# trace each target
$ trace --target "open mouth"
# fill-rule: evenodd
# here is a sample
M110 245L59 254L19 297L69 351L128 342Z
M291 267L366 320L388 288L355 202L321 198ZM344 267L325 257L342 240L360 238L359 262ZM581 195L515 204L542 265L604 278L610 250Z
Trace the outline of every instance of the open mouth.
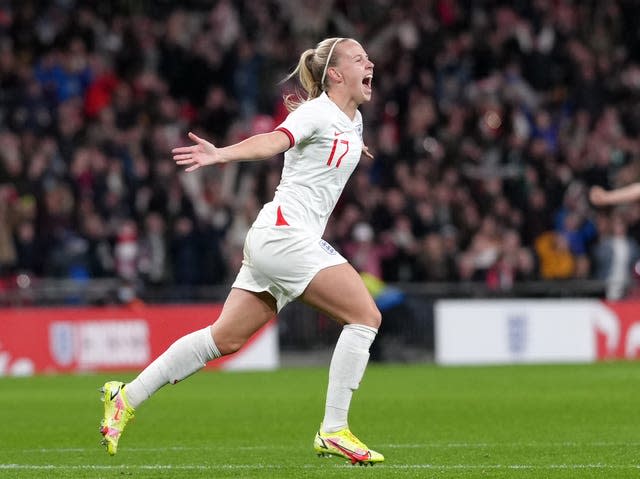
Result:
M362 81L362 84L369 89L373 88L372 87L373 76L371 75L367 75L369 76L364 77Z

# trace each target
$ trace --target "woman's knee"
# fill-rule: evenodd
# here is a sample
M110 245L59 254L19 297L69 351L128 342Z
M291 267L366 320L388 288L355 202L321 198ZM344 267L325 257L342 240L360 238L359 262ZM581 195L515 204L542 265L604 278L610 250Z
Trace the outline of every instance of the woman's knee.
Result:
M246 338L236 332L225 327L220 327L220 323L214 323L211 329L214 343L222 356L232 354L241 349L243 345L247 342L248 338Z
M375 307L371 314L370 318L368 318L370 322L371 323L366 325L373 327L377 329L379 329L381 325L382 319L382 315L380 311L377 307Z
M237 337L218 337L214 336L214 341L222 356L232 354L236 352L242 348L246 342L246 339Z
M351 324L360 324L374 328L379 329L382 321L382 314L376 306L372 306L374 307L367 308L367 311L363 311L346 320L345 322Z
M274 317L276 310L275 299L267 293L255 293L233 287L217 320L212 324L211 329L213 340L222 355L233 354L243 347L252 335Z

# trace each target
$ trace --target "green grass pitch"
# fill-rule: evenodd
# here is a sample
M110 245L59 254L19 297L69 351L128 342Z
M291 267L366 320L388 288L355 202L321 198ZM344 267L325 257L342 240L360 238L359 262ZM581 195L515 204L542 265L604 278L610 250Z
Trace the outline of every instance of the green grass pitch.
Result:
M361 386L354 397L350 419L352 430L371 446L386 455L386 463L372 467L355 467L337 459L316 458L311 443L322 416L327 369L295 368L260 373L201 372L178 385L166 387L141 407L120 441L119 455L110 458L99 444L98 423L102 408L97 389L104 381L115 377L100 375L52 376L0 379L0 478L322 478L640 478L640 362L620 362L589 365L482 367L439 367L432 365L370 365ZM132 374L118 376L128 381Z

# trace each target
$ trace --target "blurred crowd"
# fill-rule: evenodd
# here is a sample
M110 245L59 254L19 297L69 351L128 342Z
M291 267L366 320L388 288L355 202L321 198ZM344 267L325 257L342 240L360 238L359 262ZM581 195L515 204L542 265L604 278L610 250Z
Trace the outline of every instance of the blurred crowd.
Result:
M623 295L639 256L640 204L598 211L589 204L586 192L592 184L610 188L640 179L640 4L632 0L591 1L551 0L474 1L470 0L210 0L161 1L0 0L0 276L9 279L23 271L35 277L84 278L119 277L139 287L230 283L239 267L245 233L263 203L270 200L279 179L282 158L182 173L172 162L170 148L186 144L189 129L222 146L273 128L286 116L281 96L297 88L293 82L282 83L303 50L330 36L358 38L375 63L373 101L361 107L365 122L364 140L376 158L362 159L332 217L324 236L360 270L390 282L479 281L496 290L510 289L516 282L540 279L595 278L611 281L611 298Z

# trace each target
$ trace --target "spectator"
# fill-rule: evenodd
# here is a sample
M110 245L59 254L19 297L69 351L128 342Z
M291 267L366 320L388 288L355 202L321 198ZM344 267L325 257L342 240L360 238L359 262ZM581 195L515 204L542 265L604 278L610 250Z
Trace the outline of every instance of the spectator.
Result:
M90 278L103 278L114 274L115 268L115 262L105 223L102 217L94 211L85 215L82 220L81 231L83 237L87 242L87 266Z
M489 288L496 290L511 290L516 282L526 280L530 280L535 278L535 265L532 252L527 248L521 246L521 241L519 233L516 230L508 229L502 235L499 258L487 273L486 281Z
M126 220L119 226L116 242L114 249L115 272L121 278L134 283L138 278L139 272L140 250L138 240L138 229L136 223L131 220Z
M395 251L395 246L388 240L374 241L374 232L371 226L363 222L359 222L353 227L352 236L352 240L343 245L345 256L359 273L368 273L377 278L382 278L382 261L392 255Z
M274 106L288 84L270 90L271 78L283 78L295 61L292 44L309 43L306 37L330 29L338 35L370 38L372 59L376 62L376 96L366 107L369 120L362 135L376 158L361 162L326 233L350 244L354 224L369 225L375 238L387 238L380 271L382 281L433 280L452 277L506 285L535 276L533 248L539 256L541 277L583 278L604 275L591 246L610 242L593 227L593 212L586 200L586 186L615 188L640 178L640 72L632 1L612 0L610 8L576 2L428 2L420 8L377 0L369 2L293 2L289 0L190 2L179 6L142 4L130 16L126 2L104 9L82 0L55 9L16 2L0 36L0 118L0 190L9 185L16 197L0 222L3 274L20 265L43 275L68 275L71 262L86 260L91 277L114 274L118 228L125 222L145 234L149 217L162 217L167 260L164 274L142 274L145 283L224 282L237 267L238 236L251 213L250 202L263 199L277 185L280 157L263 167L226 168L215 182L195 175L188 184L176 179L167 151L184 140L186 131L197 126L219 143L229 143L276 123L283 112ZM208 273L180 265L171 255L192 253L206 250ZM640 234L640 213L628 221L628 237ZM564 258L557 268L545 260L550 253ZM28 217L12 208L32 202ZM231 193L246 200L227 205ZM33 244L38 245L37 259L28 259ZM444 246L446 261L435 258Z
M607 284L606 297L610 300L617 300L623 297L630 283L634 266L640 257L640 247L637 241L628 236L626 223L621 213L611 216L610 223L609 231L600 231L600 240L594 249L593 255L595 263L595 278L604 280Z
M169 247L174 284L179 285L181 289L185 292L185 288L198 284L201 271L197 239L194 223L188 216L179 216L174 223L173 229L172 240Z
M140 256L139 265L139 269L142 275L149 284L154 285L162 285L168 278L168 261L167 259L168 247L165 234L165 223L163 218L156 212L149 212L144 219L145 227L142 238L139 241Z
M569 279L574 275L576 267L576 259L571 251L566 237L560 233L555 231L547 231L535 239L535 249L539 259L539 273L541 278L549 280L560 279Z
M17 271L30 273L32 274L41 272L41 259L39 256L39 250L34 222L26 221L22 221L17 227L14 240L16 253L16 259L15 268Z
M419 246L416 256L416 269L415 280L420 281L453 281L455 278L455 260L451 255L447 254L444 237L436 232L433 232L426 235Z
M473 237L470 246L464 253L468 260L472 262L475 272L473 276L485 281L487 272L493 267L499 258L501 243L500 238L502 233L496 219L492 216L488 215L482 219L480 227Z
M16 194L15 190L8 185L4 185L0 190L0 272L6 274L11 271L16 264L18 259L16 250L12 236L13 225L12 210L12 204L15 200Z

